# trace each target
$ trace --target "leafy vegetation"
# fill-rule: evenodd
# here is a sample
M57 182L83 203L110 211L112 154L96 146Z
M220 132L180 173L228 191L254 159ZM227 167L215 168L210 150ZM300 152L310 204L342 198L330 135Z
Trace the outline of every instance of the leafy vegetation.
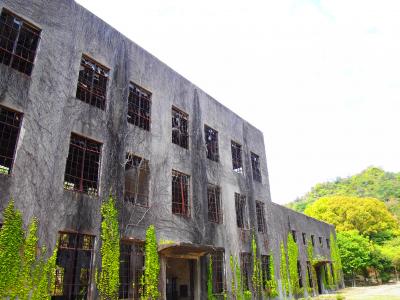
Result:
M287 242L288 262L290 283L291 291L292 295L298 295L301 293L299 285L299 281L298 268L297 264L299 255L297 243L294 240L292 234L288 234Z
M287 265L286 254L285 247L283 242L281 242L280 249L281 254L280 257L280 278L282 287L282 291L283 295L289 295L289 283Z
M396 217L400 218L400 173L396 173L386 172L380 168L370 167L360 173L347 178L338 178L334 181L330 182L320 183L314 186L310 192L287 205L296 211L303 212L306 208L309 205L320 198L328 196L348 196L374 198L381 200Z
M49 259L46 259L46 249L39 247L37 234L38 228L38 219L33 219L29 226L27 232L24 232L21 212L15 209L13 200L10 202L4 212L4 224L0 231L0 299L28 299L37 300L50 299L51 295L52 287L55 281L54 278L56 264L57 250L57 246Z
M155 228L151 224L146 231L145 256L145 267L144 274L142 279L143 291L141 298L143 300L154 300L159 297L158 284L159 274L160 268Z
M119 260L120 252L120 240L118 224L118 212L115 206L115 201L111 195L108 200L102 204L101 209L102 220L101 225L101 269L100 273L96 273L96 280L97 286L101 299L111 300L114 299L118 299L119 283L119 268L120 264Z

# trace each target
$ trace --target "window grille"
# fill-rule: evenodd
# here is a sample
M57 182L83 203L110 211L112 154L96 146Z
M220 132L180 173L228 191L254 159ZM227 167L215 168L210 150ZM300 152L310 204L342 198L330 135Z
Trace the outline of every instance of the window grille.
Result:
M185 113L173 107L172 110L172 143L176 144L182 147L183 148L188 149L189 136L188 133L188 114Z
M252 257L250 253L245 252L241 252L240 255L241 268L242 276L242 285L245 290L250 290L251 285L252 267L251 269L252 263Z
M256 201L256 206L257 224L258 232L264 233L265 231L265 222L264 207L264 203L263 203L260 201Z
M224 251L216 251L211 254L212 264L213 294L218 295L218 294L222 295L225 289L224 272Z
M218 162L219 160L218 139L218 132L210 127L209 127L205 125L204 129L205 133L206 153L207 158L213 161Z
M253 178L255 181L261 182L262 180L260 166L260 161L259 156L253 153L251 153L251 162L252 166Z
M220 188L217 186L209 184L207 189L208 201L208 219L210 222L222 224L223 222L222 210L221 205Z
M120 280L119 295L119 299L131 299L138 300L140 299L141 279L143 274L144 266L144 245L139 243L131 243L122 241L120 245Z
M237 193L235 193L235 202L236 214L237 226L240 228L244 229L245 227L245 219L246 201L246 197Z
M242 155L242 149L241 145L231 140L232 163L233 165L233 170L238 173L243 174Z
M185 216L187 217L190 216L190 211L189 188L189 181L190 177L180 172L173 170L172 173L172 213Z
M38 28L29 23L23 19L4 9L3 9L0 16L0 62L7 66L11 66L12 68L29 76L31 75L41 32Z
M137 126L143 129L148 131L150 130L151 114L151 93L142 88L134 83L130 83L129 87L128 106L128 114L127 119L129 123Z
M148 161L130 153L126 153L125 176L125 183L124 200L140 206L148 207L149 205L148 194L149 196L149 190L150 170Z
M261 255L261 265L263 288L266 289L267 287L267 285L266 284L268 280L271 280L270 263L270 255Z

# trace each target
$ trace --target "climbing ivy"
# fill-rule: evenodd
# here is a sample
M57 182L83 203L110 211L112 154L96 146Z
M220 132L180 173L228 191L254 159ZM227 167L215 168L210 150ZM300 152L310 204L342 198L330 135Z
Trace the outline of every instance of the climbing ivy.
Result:
M335 284L333 278L330 264L327 264L325 265L326 269L326 285L327 283L326 287L331 290L335 289Z
M283 241L282 241L280 245L281 254L280 259L280 276L282 288L282 292L285 298L289 293L289 283L287 269L286 253Z
M253 235L252 242L253 262L253 269L252 280L253 290L256 296L261 294L262 284L261 263L260 259L257 256L257 245L256 243L254 233Z
M243 291L242 284L242 275L240 265L238 261L237 257L231 255L230 258L230 265L232 277L231 282L232 295L232 299L240 300L244 300L245 298L246 291Z
M331 232L330 237L330 246L331 252L330 252L333 268L333 279L334 285L340 285L342 281L342 267L341 260L336 240Z
M114 299L118 299L119 283L119 268L120 264L119 260L120 252L120 239L118 227L118 212L115 206L115 202L112 196L110 195L109 199L102 204L101 209L102 220L101 225L101 247L100 251L101 255L101 270L99 273L96 269L96 283L101 299L111 300Z
M317 276L316 271L314 266L316 261L315 262L314 255L314 250L312 244L313 243L309 240L308 239L307 246L307 253L308 259L310 262L311 275L313 286L309 288L314 292L314 289L317 282Z
M274 297L278 296L277 283L275 278L275 274L274 257L272 252L271 250L270 257L270 264L269 266L270 280L267 280L267 278L265 278L266 282L265 284L267 288L267 295L270 297Z
M15 297L15 293L17 288L16 283L20 282L19 277L22 264L21 253L24 241L24 233L22 227L22 217L20 212L14 208L14 201L10 201L4 212L4 221L3 226L0 232L0 298L5 298L8 296Z
M143 292L141 296L141 300L154 300L159 297L158 284L159 274L160 268L158 252L157 245L156 234L154 225L150 225L146 232L145 255L145 264L144 273L141 281L143 286Z
M51 298L52 284L54 283L55 265L57 254L57 245L52 256L46 261L46 249L42 247L41 251L36 251L39 249L37 232L38 230L38 220L34 218L30 224L26 234L22 227L22 213L15 209L13 201L10 201L4 213L4 224L0 232L0 299L25 299L40 300Z
M299 295L301 291L300 292L299 282L298 267L297 265L299 253L298 252L298 248L297 244L294 240L292 235L288 234L287 242L288 260L289 274L291 291L292 295Z

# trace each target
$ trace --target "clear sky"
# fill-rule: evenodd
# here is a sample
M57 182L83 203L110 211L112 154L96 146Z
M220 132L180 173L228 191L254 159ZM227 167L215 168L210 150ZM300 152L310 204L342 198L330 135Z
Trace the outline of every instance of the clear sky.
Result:
M245 1L229 0L147 0L143 1L125 0L77 0L84 6L187 78L222 103L264 132L272 198L273 202L286 203L305 193L316 183L356 173L371 165L378 166L390 171L400 171L400 1L374 0L249 0Z

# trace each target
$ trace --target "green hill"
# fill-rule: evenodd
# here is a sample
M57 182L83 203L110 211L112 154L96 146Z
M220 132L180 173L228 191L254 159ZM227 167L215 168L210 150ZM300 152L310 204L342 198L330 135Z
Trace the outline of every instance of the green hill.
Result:
M347 196L370 197L379 199L384 202L390 211L400 220L400 173L385 172L384 170L376 167L370 167L360 173L346 178L337 178L335 181L316 184L307 194L286 205L288 207L300 212L303 212L307 206L322 197L336 195Z

